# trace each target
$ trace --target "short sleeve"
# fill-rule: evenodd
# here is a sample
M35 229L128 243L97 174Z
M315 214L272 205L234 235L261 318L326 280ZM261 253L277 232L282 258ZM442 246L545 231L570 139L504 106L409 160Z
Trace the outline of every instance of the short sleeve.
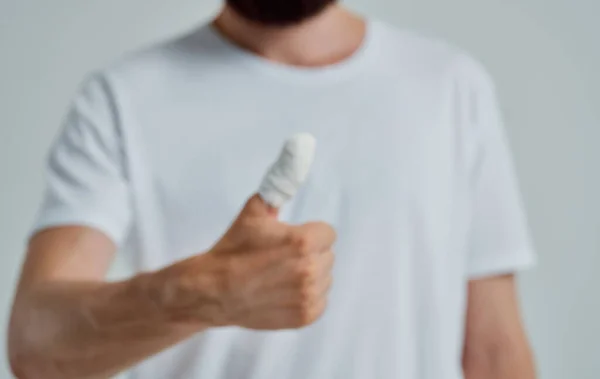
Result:
M47 157L45 173L45 192L33 226L32 234L46 228L71 225L92 227L102 232L118 246L123 242L127 234L131 218L129 193L124 162L124 151L115 109L106 82L98 75L92 75L81 85L72 101L59 133L52 145Z
M493 81L481 65L474 63L467 68L470 84L468 96L468 116L475 146L470 168L471 206L469 245L470 249L467 266L467 273L470 278L476 278L519 271L529 268L535 264L536 260L525 211L506 133Z

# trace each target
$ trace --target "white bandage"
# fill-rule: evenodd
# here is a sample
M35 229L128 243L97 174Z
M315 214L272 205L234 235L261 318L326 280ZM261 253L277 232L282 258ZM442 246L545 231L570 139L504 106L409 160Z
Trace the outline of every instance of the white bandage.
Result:
M306 133L302 133L294 136L286 142L277 161L271 166L260 185L258 193L266 203L275 208L280 208L293 197L307 178L314 159L316 144L316 139L311 135Z

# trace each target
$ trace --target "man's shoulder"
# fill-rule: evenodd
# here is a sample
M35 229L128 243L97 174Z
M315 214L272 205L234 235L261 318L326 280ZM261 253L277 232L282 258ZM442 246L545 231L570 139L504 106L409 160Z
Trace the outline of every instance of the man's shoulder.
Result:
M437 80L441 77L476 82L491 82L491 77L484 63L476 56L464 48L439 37L432 36L422 32L411 29L405 29L379 20L373 21L376 28L380 47L380 53L385 58L380 60L394 70L403 70L417 76L423 75Z
M206 31L207 25L202 25L197 28L174 36L133 49L117 57L104 66L95 70L95 72L112 80L123 81L131 83L157 83L192 67L199 67L209 59L206 51L211 47Z
M462 49L441 38L436 37L414 29L403 28L391 23L379 20L372 20L373 29L377 32L380 39L385 43L385 47L393 52L398 53L410 52L414 54L418 54L420 58L433 57L439 58L442 57L449 57L461 53Z

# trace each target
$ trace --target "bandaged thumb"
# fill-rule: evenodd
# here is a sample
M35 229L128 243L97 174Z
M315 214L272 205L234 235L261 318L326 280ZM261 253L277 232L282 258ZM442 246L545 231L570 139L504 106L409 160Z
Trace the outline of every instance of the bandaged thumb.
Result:
M295 135L285 142L278 158L269 168L263 178L256 195L249 201L244 211L256 215L265 214L277 216L279 209L292 199L307 179L313 162L316 148L316 140L311 134L305 133Z

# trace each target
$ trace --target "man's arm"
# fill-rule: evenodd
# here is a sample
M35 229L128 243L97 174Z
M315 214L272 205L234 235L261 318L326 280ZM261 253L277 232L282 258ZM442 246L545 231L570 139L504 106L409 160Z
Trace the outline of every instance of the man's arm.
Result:
M232 226L214 246L203 254L196 255L152 273L144 273L122 282L108 283L103 280L116 248L111 240L99 231L84 227L59 227L38 233L31 242L14 303L9 334L9 355L14 374L20 379L106 379L209 327L234 326L260 330L274 330L304 327L316 321L325 310L327 294L330 286L333 255L331 248L335 240L335 232L328 224L316 223L294 226L280 223L258 196L253 196Z
M113 283L104 282L104 278L115 251L115 246L105 235L93 229L82 227L66 227L52 229L37 234L31 241L14 302L10 325L8 346L11 366L18 379L55 378L108 378L150 356L203 329L202 324L178 324L170 321L159 311L147 292L147 275L140 275L125 281Z
M463 365L466 379L535 379L534 357L524 330L520 315L515 280L513 275L505 275L470 281L469 286L468 305Z

